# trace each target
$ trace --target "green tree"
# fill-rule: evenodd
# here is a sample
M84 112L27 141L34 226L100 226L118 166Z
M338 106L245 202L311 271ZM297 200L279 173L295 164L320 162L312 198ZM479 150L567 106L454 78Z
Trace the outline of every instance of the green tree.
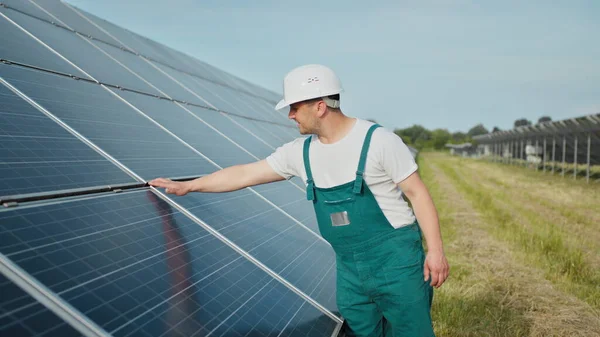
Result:
M469 140L469 138L467 134L459 131L460 132L456 132L452 133L452 143L458 144L468 142Z
M405 143L410 144L416 145L417 143L422 144L427 141L431 139L431 132L422 126L418 125L414 125L404 129L397 129L393 131L402 138Z
M540 123L552 121L551 117L547 116L543 116L538 119L538 123Z
M528 120L524 118L520 118L522 119L515 120L514 125L515 128L521 126L528 126L532 125L531 121Z
M441 150L444 149L446 144L451 140L452 136L448 130L444 129L437 129L432 132L432 147L437 150Z
M489 133L489 132L482 124L478 124L470 129L467 133L467 135L471 138L475 136Z

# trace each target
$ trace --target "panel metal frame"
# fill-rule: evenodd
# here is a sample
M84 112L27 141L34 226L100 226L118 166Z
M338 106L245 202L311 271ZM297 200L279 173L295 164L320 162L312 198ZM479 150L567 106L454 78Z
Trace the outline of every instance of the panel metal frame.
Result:
M32 276L17 265L9 258L0 252L0 273L4 275L11 281L44 306L86 337L108 337L112 335L107 332L75 308L69 304L45 286L39 282Z

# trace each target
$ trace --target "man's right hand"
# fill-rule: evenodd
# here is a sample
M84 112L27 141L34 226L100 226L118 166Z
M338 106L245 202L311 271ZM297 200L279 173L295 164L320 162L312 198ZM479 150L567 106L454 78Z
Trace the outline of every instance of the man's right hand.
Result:
M169 179L165 178L158 178L151 180L148 184L155 187L165 188L165 192L168 194L174 194L178 196L183 196L190 192L191 190L190 184L187 182L181 182L173 181Z

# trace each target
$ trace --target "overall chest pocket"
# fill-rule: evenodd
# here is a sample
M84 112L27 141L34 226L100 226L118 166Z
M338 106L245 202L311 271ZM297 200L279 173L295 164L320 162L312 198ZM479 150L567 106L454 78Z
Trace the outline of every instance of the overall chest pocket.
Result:
M325 207L329 209L330 214L331 226L335 227L346 226L351 224L350 218L350 214L353 214L353 219L355 216L353 210L351 206L354 201L354 197L348 197L343 199L337 200L324 200ZM350 206L345 208L344 205ZM339 206L341 207L334 207Z
M331 238L338 237L350 237L359 236L364 233L364 225L360 220L361 218L357 201L355 195L351 194L338 195L334 194L332 195L321 195L317 208L317 217L319 221L319 226L323 235Z

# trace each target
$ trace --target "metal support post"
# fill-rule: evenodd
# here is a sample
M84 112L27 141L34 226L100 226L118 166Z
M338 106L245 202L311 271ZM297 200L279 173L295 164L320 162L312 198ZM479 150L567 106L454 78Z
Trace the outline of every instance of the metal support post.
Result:
M562 166L561 175L563 178L565 174L566 162L566 136L563 136L563 140L562 157Z
M578 147L578 137L576 134L574 144L574 169L573 178L576 179L577 171L577 165Z
M543 171L545 174L546 170L546 137L544 137L543 142Z
M497 162L497 143L494 143L493 146L493 161L496 162Z
M556 142L554 137L553 136L552 143L552 174L554 174L555 168L555 152Z
M591 133L588 134L587 145L587 163L586 178L586 182L589 183L590 175L591 154Z
M522 162L523 165L524 163L524 159L523 161L524 153L524 148L523 150L524 144L524 140L521 140L520 145L520 158Z
M536 137L535 145L535 149L536 159L538 158L538 149L539 143L538 145L538 140ZM537 162L535 165L536 172L539 168L539 164Z

